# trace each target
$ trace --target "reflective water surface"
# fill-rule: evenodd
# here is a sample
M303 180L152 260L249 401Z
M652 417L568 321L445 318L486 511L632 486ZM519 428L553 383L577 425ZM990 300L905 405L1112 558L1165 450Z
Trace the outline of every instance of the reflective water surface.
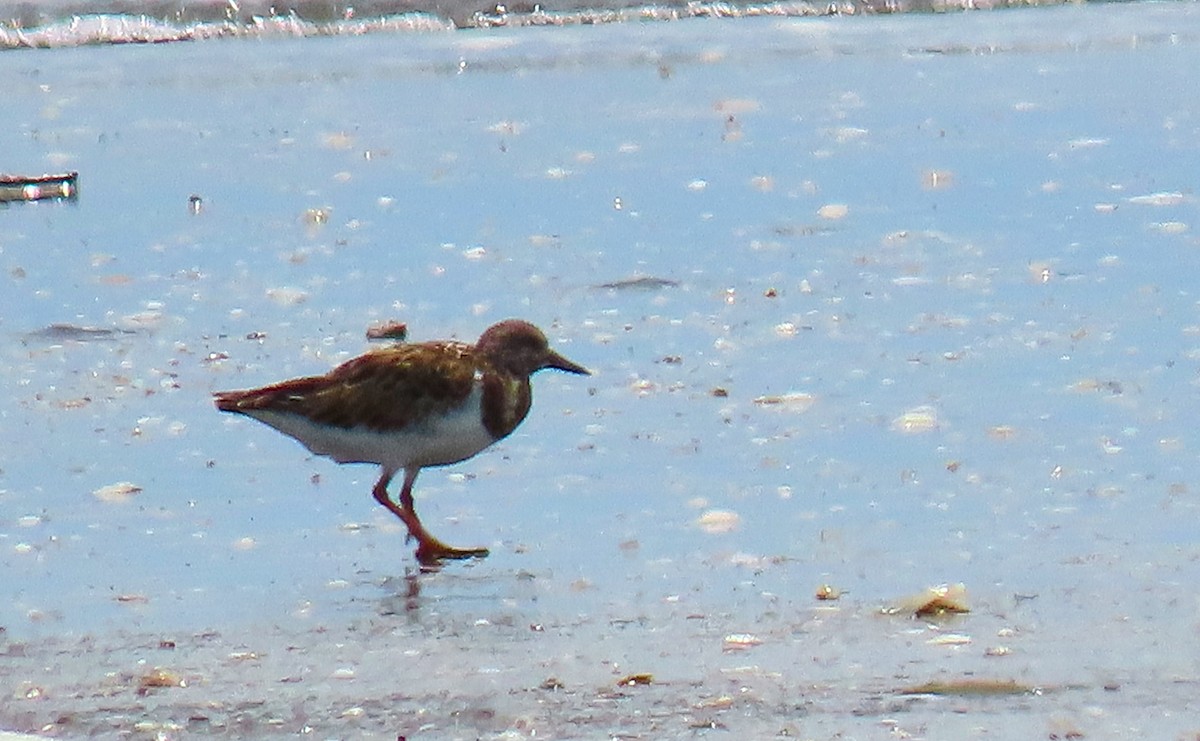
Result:
M64 49L3 53L6 172L80 171L80 198L0 209L0 628L0 727L72 737L88 734L671 738L734 732L743 737L1058 735L1177 737L1200 730L1187 711L1198 678L1196 492L1197 266L1198 65L1194 4L1139 4L932 17L741 21ZM453 544L490 546L491 558L420 574L398 523L369 498L375 468L333 465L263 426L216 413L209 393L323 371L366 348L365 328L383 320L407 321L410 339L467 338L508 315L530 319L595 376L538 375L532 414L512 437L467 463L421 474L417 502L430 528ZM965 583L971 613L942 620L879 615L881 605L939 583ZM1014 693L902 694L932 680L1016 681ZM843 594L836 602L815 599L824 584Z

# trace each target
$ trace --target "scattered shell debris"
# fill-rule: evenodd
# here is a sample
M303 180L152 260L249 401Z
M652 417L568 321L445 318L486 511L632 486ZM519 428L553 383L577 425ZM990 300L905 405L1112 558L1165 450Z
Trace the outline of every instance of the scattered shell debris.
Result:
M45 697L45 688L28 682L23 682L11 693L11 697L29 700L37 700ZM40 736L18 736L12 741L21 741L26 738L29 741L35 741L41 738Z
M742 114L759 111L762 108L759 100L747 98L727 98L718 100L714 103L713 108L716 112L726 114Z
M1095 392L1105 392L1116 396L1124 393L1124 388L1122 382L1114 379L1106 380L1091 378L1085 378L1075 382L1068 387L1069 390L1082 393Z
M822 584L816 589L815 598L820 601L836 601L842 596L843 592L838 588L828 584Z
M849 206L845 204L832 203L821 206L817 212L818 216L824 219L831 220L837 220L845 218L849 212Z
M695 522L700 529L709 534L723 534L735 530L740 524L740 517L737 513L728 510L712 509L703 513Z
M866 128L851 126L842 126L825 132L833 137L837 143L843 144L864 139L869 135L870 131Z
M1129 203L1138 205L1161 206L1175 206L1183 204L1185 200L1184 194L1180 192L1157 192L1128 198Z
M693 705L697 710L725 710L731 708L735 705L735 700L731 695L723 694L716 697L702 699ZM709 723L699 727L713 727Z
M789 559L785 556L776 555L774 556L766 556L740 552L729 555L727 563L734 566L761 570L767 567L784 563Z
M658 385L649 379L639 378L634 378L629 385L630 390L640 396L647 396L658 391Z
M489 133L501 134L509 136L518 136L523 133L528 128L528 124L522 121L502 120L489 125L484 129Z
M551 234L533 234L528 237L529 245L536 248L559 247L562 245L562 239L560 236Z
M735 633L726 635L723 639L723 651L729 652L746 650L762 644L764 642L758 636L748 633Z
M756 405L777 408L784 411L800 413L808 411L815 403L816 399L815 395L805 392L789 392L781 395L770 395L756 397L753 401Z
M184 678L169 670L156 668L141 676L138 681L138 694L146 694L150 689L176 687L187 687L187 683Z
M775 181L773 177L764 175L759 175L751 178L750 182L750 186L758 191L766 193L772 191L775 186Z
M253 651L235 651L229 653L227 657L230 662L246 662L244 661L256 662L260 660L262 656L258 653Z
M621 686L649 685L653 683L653 675L649 673L637 673L624 676L617 680L616 685Z
M1030 262L1027 266L1027 271L1030 282L1042 284L1049 283L1055 275L1054 267L1052 261L1038 260Z
M159 329L168 317L162 310L162 305L157 302L147 302L146 309L121 316L117 324L123 331L130 332Z
M124 481L104 486L97 489L92 492L93 496L103 502L110 503L123 503L127 502L135 495L143 491L142 487L127 481Z
M397 342L402 342L406 340L408 333L408 328L405 322L390 320L371 325L366 331L366 338L371 341L376 341L385 340Z
M331 214L331 209L327 207L321 208L309 208L302 212L301 219L304 224L310 227L314 227L323 226L329 222Z
M1017 430L1013 426L1007 425L995 425L987 429L987 436L992 439L997 440L1012 440L1017 434Z
M321 140L322 146L329 149L338 150L346 150L351 148L354 144L354 137L346 132L330 132L322 135Z
M936 190L947 189L954 185L954 172L947 170L930 169L923 171L921 179L922 188L926 190Z
M940 425L939 417L936 409L932 406L922 405L906 411L892 421L891 427L893 431L905 434L919 434L928 432L938 429Z
M883 608L881 612L886 615L908 615L918 617L938 617L971 612L967 604L967 594L965 585L961 583L934 586L915 594L901 598L892 605Z
M1150 224L1151 229L1165 235L1176 235L1186 233L1189 229L1188 224L1178 221L1168 221L1164 222L1155 222Z
M280 306L294 306L305 302L309 297L308 292L302 289L294 287L276 287L267 289L266 294L269 299Z
M970 636L962 634L942 634L929 639L926 643L929 645L940 646L956 646L969 645L972 641Z

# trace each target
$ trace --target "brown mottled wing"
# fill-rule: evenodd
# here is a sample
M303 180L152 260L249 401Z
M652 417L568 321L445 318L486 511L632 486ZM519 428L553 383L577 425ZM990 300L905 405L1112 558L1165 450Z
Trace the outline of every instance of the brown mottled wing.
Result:
M317 423L346 428L361 426L379 430L399 428L422 421L429 416L455 407L468 397L475 383L475 369L470 346L449 342L389 346L372 351L344 363L323 376L300 378L249 391L222 392L216 395L216 404L220 410L245 413L263 410L301 415Z

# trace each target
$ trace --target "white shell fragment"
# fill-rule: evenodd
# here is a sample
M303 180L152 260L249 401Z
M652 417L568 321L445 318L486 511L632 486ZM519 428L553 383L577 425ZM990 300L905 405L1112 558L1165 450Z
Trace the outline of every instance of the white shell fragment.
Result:
M821 206L817 212L818 216L824 219L831 220L838 220L846 217L849 212L849 208L847 204L832 203Z
M294 306L305 302L309 296L308 292L299 288L283 286L267 289L266 294L269 299L280 306Z
M730 532L736 529L740 523L740 517L737 513L726 510L713 509L705 512L695 521L697 526L705 532L711 534L721 534Z
M754 403L760 406L773 407L781 410L799 413L804 412L811 408L817 399L813 394L805 392L789 392L781 395L760 396L753 399Z
M736 633L726 635L723 640L723 651L737 651L746 650L762 644L763 641L755 635L747 633Z
M924 405L907 410L894 419L891 426L892 430L904 434L918 434L927 432L937 429L940 425L937 410L930 406Z
M93 496L103 502L110 503L123 503L128 501L135 495L143 491L142 487L127 481L112 484L98 488L92 492Z
M1182 192L1158 192L1149 194L1131 197L1128 200L1129 203L1139 205L1162 206L1174 206L1182 204L1185 198Z

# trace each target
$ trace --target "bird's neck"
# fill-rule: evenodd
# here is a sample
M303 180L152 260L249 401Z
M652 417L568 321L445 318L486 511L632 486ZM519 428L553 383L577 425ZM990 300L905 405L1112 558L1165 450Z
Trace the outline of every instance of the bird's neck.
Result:
M490 435L497 440L509 435L528 414L531 404L531 389L529 378L493 370L483 374L481 381L482 387L481 410L483 425Z

